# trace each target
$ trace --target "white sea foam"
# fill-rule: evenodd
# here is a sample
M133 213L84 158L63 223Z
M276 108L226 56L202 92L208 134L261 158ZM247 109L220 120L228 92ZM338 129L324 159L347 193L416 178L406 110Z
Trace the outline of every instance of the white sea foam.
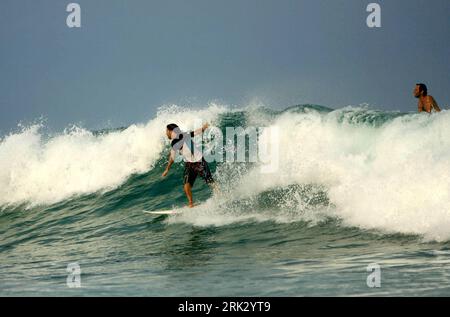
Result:
M327 194L333 207L328 210L329 215L342 219L344 224L370 229L378 229L391 232L419 234L434 240L450 240L450 112L446 111L434 115L414 114L397 117L378 127L371 124L352 122L359 112L366 112L371 110L354 108L336 111L326 114L316 112L304 113L288 112L278 117L273 124L280 128L280 169L271 175L262 175L258 169L254 169L244 177L234 190L234 198L254 195L274 187L282 187L292 184L319 184L327 188Z

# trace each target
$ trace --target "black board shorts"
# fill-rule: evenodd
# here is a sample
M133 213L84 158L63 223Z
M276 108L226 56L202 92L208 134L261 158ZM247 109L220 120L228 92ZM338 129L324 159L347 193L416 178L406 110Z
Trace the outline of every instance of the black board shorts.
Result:
M184 184L185 184L189 183L192 187L197 177L198 176L202 177L207 184L210 184L214 182L208 165L206 161L205 161L203 157L202 160L198 162L185 162L184 177Z

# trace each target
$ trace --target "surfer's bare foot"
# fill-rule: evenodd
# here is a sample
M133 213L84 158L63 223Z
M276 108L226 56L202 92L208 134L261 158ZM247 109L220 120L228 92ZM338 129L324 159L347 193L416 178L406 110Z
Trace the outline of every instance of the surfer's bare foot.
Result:
M189 204L189 208L193 208L194 207L194 203L192 202L190 203Z

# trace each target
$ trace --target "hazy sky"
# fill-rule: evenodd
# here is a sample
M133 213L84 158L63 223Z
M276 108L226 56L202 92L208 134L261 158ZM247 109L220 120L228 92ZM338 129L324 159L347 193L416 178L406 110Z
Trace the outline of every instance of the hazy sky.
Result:
M157 107L168 103L203 106L213 99L232 105L246 105L256 99L276 109L296 104L311 103L334 107L367 103L379 109L416 111L416 101L411 94L416 82L425 82L436 99L444 107L450 103L450 0L393 0L385 1L343 0L111 0L87 0L73 1L81 5L81 28L68 28L66 24L66 6L72 1L56 0L0 0L0 132L3 136L21 122L30 122L41 116L47 117L49 126L59 129L73 122L95 130L108 125L117 126L146 121L154 115ZM366 7L371 2L380 3L382 10L382 28L368 29Z

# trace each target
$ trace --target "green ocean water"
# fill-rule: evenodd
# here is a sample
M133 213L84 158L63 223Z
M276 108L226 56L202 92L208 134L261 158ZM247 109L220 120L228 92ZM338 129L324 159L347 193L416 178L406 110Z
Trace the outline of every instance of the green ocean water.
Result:
M176 108L162 111L149 123L94 133L77 128L58 135L45 135L40 128L29 128L2 138L0 146L1 183L0 244L0 295L5 296L386 296L450 296L450 188L449 113L430 116L385 112L355 107L336 110L315 106L297 106L281 111L260 108L235 110L212 107L196 111ZM198 178L194 188L194 196L200 207L177 216L156 216L144 214L143 210L158 210L184 207L186 201L182 187L183 162L176 163L167 178L161 179L169 148L163 133L169 119L179 120L187 130L197 116L210 121L221 130L231 126L276 126L280 128L280 168L275 174L259 174L257 163L211 163L211 170L222 191L217 196ZM81 269L79 289L67 287L68 266L76 262ZM369 287L367 279L374 272L367 267L374 263L379 265L380 287ZM417 157L431 163L426 170L417 166ZM424 137L415 146L416 134L429 135L431 130L434 137Z

